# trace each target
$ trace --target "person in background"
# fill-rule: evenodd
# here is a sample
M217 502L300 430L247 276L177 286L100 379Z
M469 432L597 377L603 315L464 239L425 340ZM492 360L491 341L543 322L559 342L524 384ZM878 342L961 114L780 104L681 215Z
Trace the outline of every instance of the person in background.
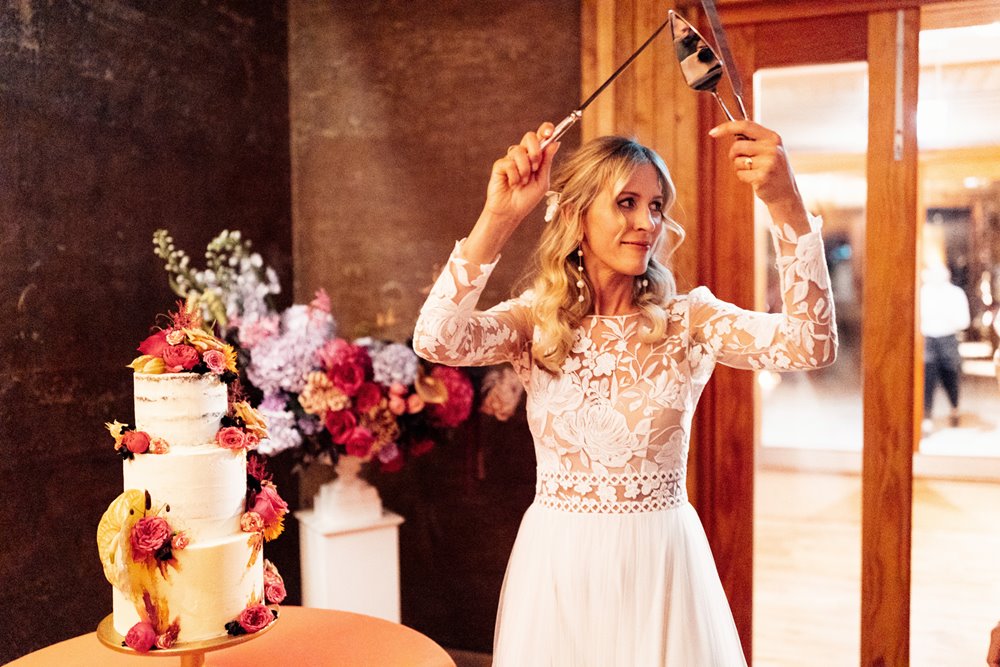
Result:
M944 265L936 265L925 268L920 292L921 332L925 339L924 354L924 413L923 430L928 433L932 427L932 414L935 390L939 383L944 387L951 407L949 422L952 427L959 426L959 394L961 367L957 334L967 329L970 324L969 302L964 290L950 282L950 272Z
M987 664L991 667L1000 667L1000 622L991 630L990 642L987 655Z

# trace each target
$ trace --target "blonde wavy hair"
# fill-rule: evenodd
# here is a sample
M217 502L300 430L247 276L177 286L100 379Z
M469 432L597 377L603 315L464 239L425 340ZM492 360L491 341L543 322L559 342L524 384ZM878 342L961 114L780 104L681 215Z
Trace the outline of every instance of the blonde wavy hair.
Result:
M585 215L603 189L611 187L616 198L638 167L648 164L656 169L664 195L663 216L664 231L658 237L645 273L634 278L633 301L644 319L639 338L646 343L662 340L666 336L667 315L662 303L676 294L675 280L667 266L656 258L670 231L678 236L662 260L666 263L685 237L684 229L666 214L675 200L675 190L666 165L657 153L632 139L618 136L606 136L589 141L564 162L552 179L551 189L559 195L558 208L544 229L535 256L535 267L530 281L533 288L532 316L537 330L531 353L538 364L551 373L558 373L574 342L574 331L593 306L593 287L584 272L582 288L577 287L578 271L577 253L584 236ZM642 285L643 278L649 282L647 286Z

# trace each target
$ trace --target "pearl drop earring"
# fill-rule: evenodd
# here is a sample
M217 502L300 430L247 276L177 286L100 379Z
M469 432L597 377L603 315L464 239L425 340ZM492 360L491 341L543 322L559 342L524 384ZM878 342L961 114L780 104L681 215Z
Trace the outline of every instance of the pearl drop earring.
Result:
M648 279L644 278L643 278L641 282L641 285L644 290L648 287L649 283Z
M585 302L585 298L582 292L584 286L583 275L584 271L582 246L579 246L577 251L578 259L578 271L579 273L576 285L581 291L578 297L578 302Z

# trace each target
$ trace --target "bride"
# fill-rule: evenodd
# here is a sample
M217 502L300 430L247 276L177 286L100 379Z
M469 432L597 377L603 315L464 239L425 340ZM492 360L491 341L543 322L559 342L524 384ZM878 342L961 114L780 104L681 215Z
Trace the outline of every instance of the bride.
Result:
M813 369L833 363L837 347L833 307L818 220L807 215L777 134L749 120L720 124L709 133L718 140L732 140L730 157L738 178L751 186L770 211L783 297L782 313L749 312L718 299L705 286L679 296L667 262L685 234L668 213L676 195L667 167L655 152L631 139L605 136L583 145L549 181L558 143L539 149L554 128L548 123L526 135L493 165L483 212L466 239L459 241L421 311L414 334L414 349L425 359L451 365L512 364L528 392L527 411L537 459L536 497L523 518L504 581L496 624L494 659L496 666L729 666L746 664L737 631L700 520L687 499L684 481L693 411L716 363L747 369ZM482 312L475 306L508 238L543 198L547 198L546 226L540 240L532 289Z

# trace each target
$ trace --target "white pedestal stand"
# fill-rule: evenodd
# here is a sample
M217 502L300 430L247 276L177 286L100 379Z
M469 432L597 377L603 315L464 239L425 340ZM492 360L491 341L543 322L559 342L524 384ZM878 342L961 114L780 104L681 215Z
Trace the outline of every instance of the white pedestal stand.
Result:
M357 475L361 461L343 456L337 464L338 477L322 486L314 499L314 509L300 511L295 514L300 523L300 547L303 606L343 610L374 616L398 623L401 618L400 605L398 527L405 520L397 514L383 511L377 491Z

